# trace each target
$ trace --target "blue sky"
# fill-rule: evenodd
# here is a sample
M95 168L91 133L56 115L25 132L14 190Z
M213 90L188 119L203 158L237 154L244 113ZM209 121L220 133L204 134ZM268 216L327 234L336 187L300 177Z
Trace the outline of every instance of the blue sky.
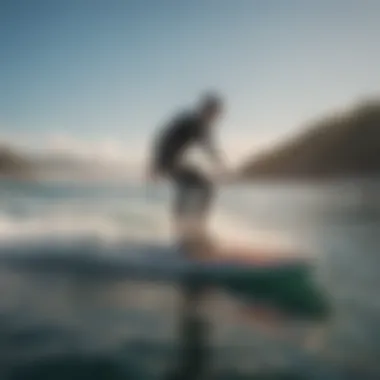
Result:
M18 133L29 136L70 136L71 140L98 139L109 142L108 150L112 150L112 141L123 141L133 149L147 140L154 129L174 111L192 104L201 92L208 89L218 90L226 99L228 107L221 132L227 148L234 150L250 149L261 142L285 135L302 126L304 122L351 103L358 98L379 94L380 39L380 1L322 0L316 1L294 0L66 0L0 0L0 128L4 134Z

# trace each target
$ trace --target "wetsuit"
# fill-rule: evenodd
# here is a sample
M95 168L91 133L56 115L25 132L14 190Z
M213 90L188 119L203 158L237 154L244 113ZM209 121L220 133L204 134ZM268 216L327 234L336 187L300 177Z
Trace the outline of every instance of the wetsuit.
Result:
M203 174L197 168L184 164L182 160L183 155L188 148L194 144L202 144L216 159L216 152L214 148L206 126L198 115L189 113L181 115L169 124L158 137L155 142L153 160L153 167L157 173L168 177L174 182L176 189L176 196L174 208L174 212L178 216L188 212L195 212L202 215L209 209L210 204L213 194L213 186L211 181Z

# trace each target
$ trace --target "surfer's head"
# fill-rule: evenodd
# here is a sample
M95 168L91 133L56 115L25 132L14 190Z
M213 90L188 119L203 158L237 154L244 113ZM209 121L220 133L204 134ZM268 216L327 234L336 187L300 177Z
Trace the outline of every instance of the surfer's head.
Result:
M199 106L199 111L202 118L207 124L214 122L221 114L223 110L223 102L221 98L217 95L213 93L207 93L202 96Z

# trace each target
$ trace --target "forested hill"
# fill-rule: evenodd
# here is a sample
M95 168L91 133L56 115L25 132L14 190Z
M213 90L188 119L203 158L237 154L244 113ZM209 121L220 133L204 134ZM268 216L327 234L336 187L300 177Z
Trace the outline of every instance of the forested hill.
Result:
M291 179L304 178L316 179L321 178L362 177L380 176L380 100L362 104L347 112L315 123L303 133L288 141L252 159L242 168L244 178L253 178L262 177Z
M17 176L27 174L31 168L31 165L28 160L12 150L6 146L0 146L0 175L13 176L13 175Z

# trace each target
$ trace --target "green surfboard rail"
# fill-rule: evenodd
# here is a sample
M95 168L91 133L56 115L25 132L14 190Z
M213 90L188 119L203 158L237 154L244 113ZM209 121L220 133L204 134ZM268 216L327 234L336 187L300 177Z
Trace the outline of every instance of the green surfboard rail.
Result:
M331 312L331 308L327 296L315 282L311 268L306 265L300 265L298 264L293 266L289 265L282 267L280 265L273 268L269 266L261 271L246 269L242 271L236 270L212 275L200 274L193 274L187 278L187 284L193 287L202 286L203 281L223 289L232 294L243 299L248 304L250 303L262 305L274 308L291 317L312 320L324 320L328 318Z

